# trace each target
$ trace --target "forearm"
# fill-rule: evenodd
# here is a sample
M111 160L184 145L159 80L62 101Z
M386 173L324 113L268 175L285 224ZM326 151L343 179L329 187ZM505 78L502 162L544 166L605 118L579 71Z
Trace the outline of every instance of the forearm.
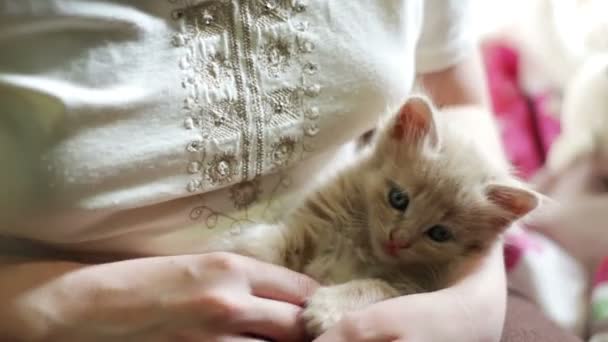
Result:
M44 310L49 308L42 302L34 300L35 293L47 284L69 272L84 267L84 265L70 262L45 260L31 260L1 257L0 262L0 303L4 303L0 308L0 340L28 341L41 339L48 331L48 322L44 318Z
M482 63L480 53L476 52L466 59L444 70L418 75L417 82L439 107L450 106L466 106L471 105L488 106L489 102L485 74Z
M505 168L509 167L499 136L498 130L490 111L485 76L479 52L446 70L420 76L418 80L433 99L442 109L442 113L450 118L450 123L467 131L475 132L473 139L483 153ZM455 285L445 290L446 294L453 295L460 304L464 313L474 317L466 322L487 322L487 324L471 326L473 336L479 336L482 341L499 341L506 310L506 281L502 250L502 243L499 242L477 268L470 273L467 277Z
M506 308L506 293L504 269L502 265L502 248L498 243L491 251L487 258L484 258L468 276L448 288L434 292L409 295L375 304L344 319L341 325L318 342L377 340L386 341L386 336L391 336L391 341L442 341L465 342L497 342L501 338ZM363 338L350 338L354 336Z
M506 165L506 157L500 141L498 129L491 113L486 80L479 52L447 69L432 73L419 75L417 81L441 109L451 123L467 131L472 131L476 132L474 139L488 153L493 156L499 156Z
M463 329L470 329L470 336L477 338L470 341L500 341L506 310L506 280L504 267L502 243L497 243L488 255L473 272L456 284L442 291L453 299L462 315L468 316L466 320L460 320L471 324Z

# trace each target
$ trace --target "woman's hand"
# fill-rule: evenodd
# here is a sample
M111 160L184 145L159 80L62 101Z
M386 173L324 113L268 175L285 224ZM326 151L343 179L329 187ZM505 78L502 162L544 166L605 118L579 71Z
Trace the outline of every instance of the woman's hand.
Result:
M418 342L439 341L462 342L491 342L500 340L504 319L506 304L506 289L504 285L504 270L502 258L502 244L497 244L491 253L474 272L460 282L449 288L434 292L401 297L374 304L363 310L347 314L339 323L313 342Z
M359 312L349 314L332 329L317 339L315 342L416 342L441 341L480 341L476 335L476 327L480 324L470 314L473 308L468 305L464 298L458 298L442 292L412 295L381 302Z
M556 241L567 251L590 269L594 269L596 264L606 256L608 248L608 238L606 226L608 219L608 184L606 175L608 168L607 162L600 160L591 155L582 156L558 173L544 170L536 177L535 182L538 190L555 199L556 203L549 203L536 214L526 221L528 227L537 231Z
M304 300L315 290L317 284L305 276L280 267L233 254L223 253L138 259L95 266L86 266L63 274L14 297L14 308L21 316L31 334L25 340L62 341L203 341L207 342L284 341L302 341L304 334L299 317Z

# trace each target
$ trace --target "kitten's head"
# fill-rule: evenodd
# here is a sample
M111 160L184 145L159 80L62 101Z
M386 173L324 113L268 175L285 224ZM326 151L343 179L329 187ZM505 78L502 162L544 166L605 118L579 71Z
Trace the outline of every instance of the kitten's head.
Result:
M447 127L440 126L431 104L423 97L411 97L400 109L378 132L372 147L372 153L361 176L361 183L367 196L362 196L365 203L372 247L376 257L385 262L433 266L451 264L486 252L510 223L526 214L537 206L538 201L535 194L516 185L506 171L498 170L479 153L473 144Z

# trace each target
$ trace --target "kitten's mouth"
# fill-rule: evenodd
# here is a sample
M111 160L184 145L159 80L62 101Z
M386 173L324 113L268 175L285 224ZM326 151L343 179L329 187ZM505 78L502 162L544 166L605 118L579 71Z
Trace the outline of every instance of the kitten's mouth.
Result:
M392 244L388 242L384 244L384 250L389 256L393 257L397 257L399 253L399 248Z
M393 257L397 257L398 256L400 251L404 249L408 249L411 245L410 241L396 239L394 236L394 232L389 233L389 239L383 245L385 252L389 255Z

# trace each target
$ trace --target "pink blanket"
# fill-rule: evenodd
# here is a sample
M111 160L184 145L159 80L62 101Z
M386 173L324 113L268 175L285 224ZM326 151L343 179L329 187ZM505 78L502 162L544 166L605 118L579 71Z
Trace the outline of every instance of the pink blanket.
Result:
M520 57L517 50L502 42L488 42L483 47L483 54L488 76L488 81L493 109L499 125L502 139L507 155L520 177L526 180L531 178L544 164L549 149L560 130L558 119L551 112L551 99L556 96L547 90L543 93L531 94L525 92L521 85ZM530 231L520 226L515 226L508 231L505 237L505 263L511 288L533 299L547 315L564 328L578 335L582 335L585 325L584 318L588 303L584 301L586 288L586 277L584 271L575 259L566 253L555 243L542 235Z
M482 49L488 77L488 82L493 108L500 126L503 141L507 154L520 176L525 179L529 179L544 163L549 147L559 133L559 121L549 112L551 95L548 91L544 93L534 94L526 94L520 85L520 79L519 56L517 50L502 42L487 42Z

